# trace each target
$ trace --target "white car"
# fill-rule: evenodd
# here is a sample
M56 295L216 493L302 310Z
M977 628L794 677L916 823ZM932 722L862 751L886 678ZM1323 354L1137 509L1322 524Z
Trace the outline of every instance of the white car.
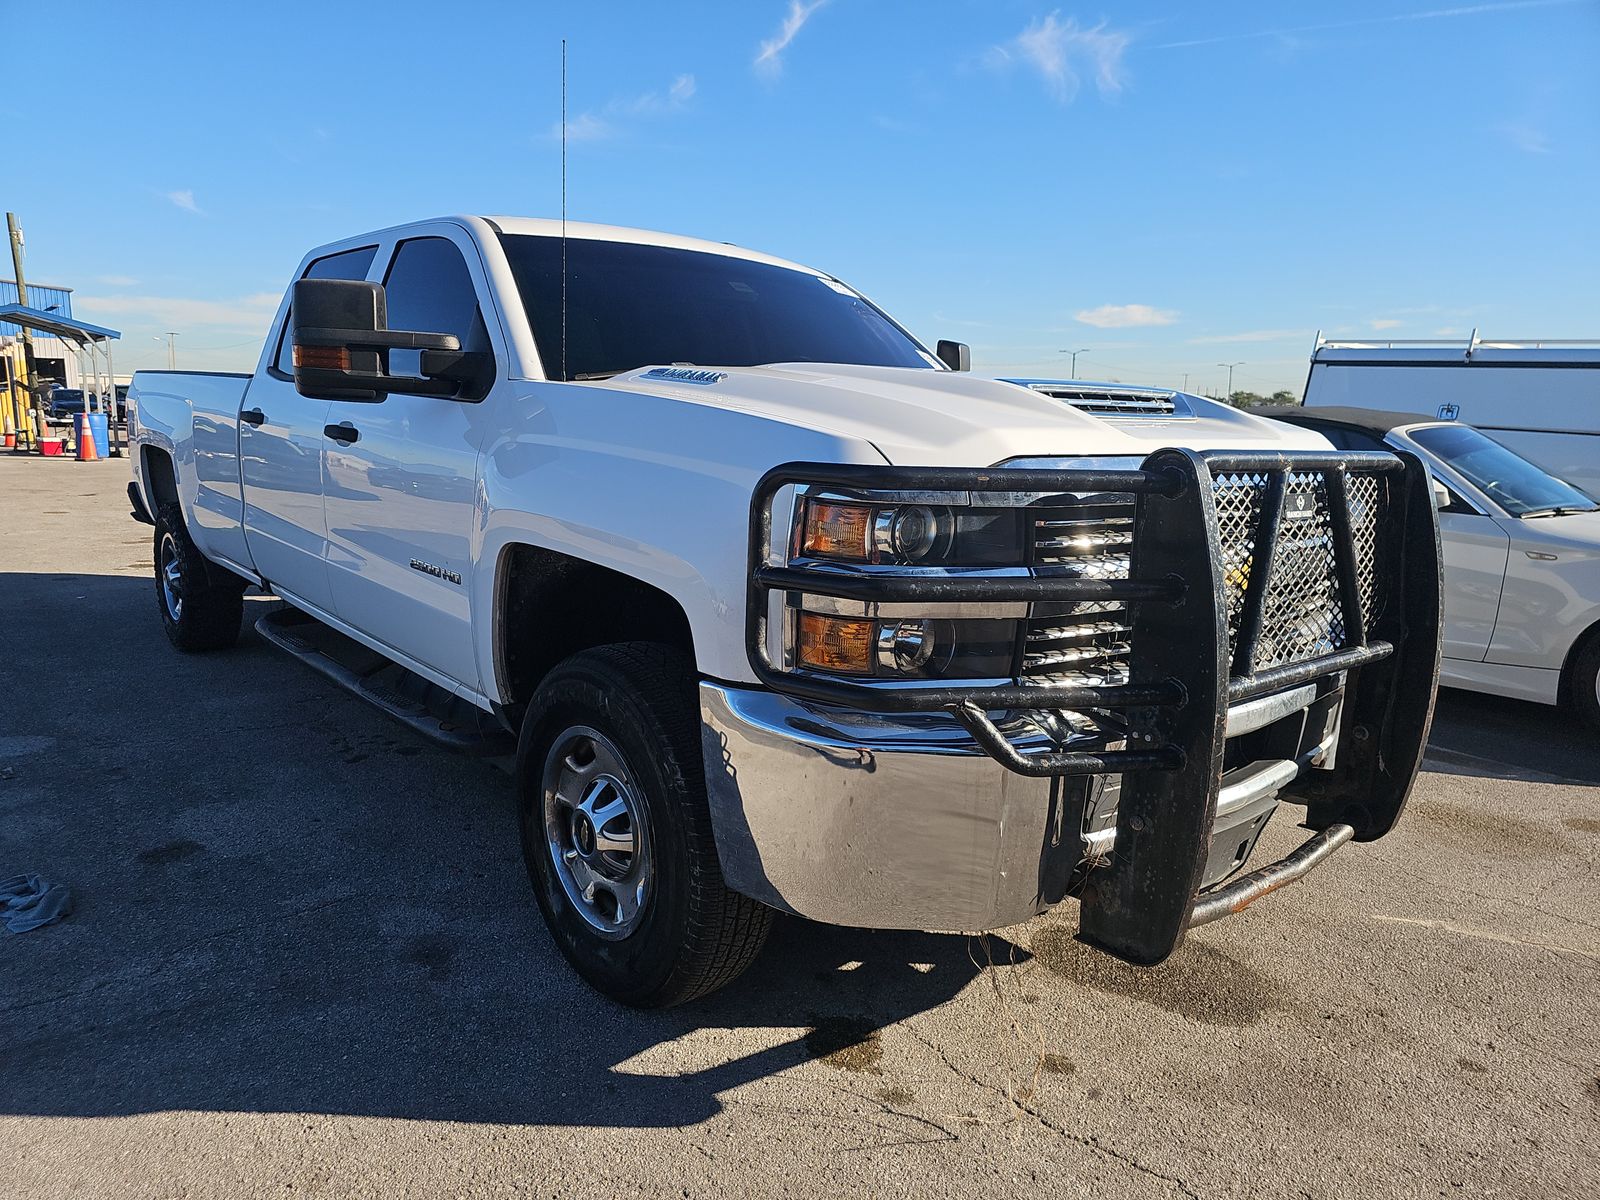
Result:
M974 379L965 347L942 341L933 352L835 276L725 244L601 226L462 216L372 232L312 251L301 263L252 375L140 371L133 383L134 511L154 523L155 606L176 649L221 649L238 637L245 586L269 588L291 606L256 623L261 635L421 731L466 750L517 754L522 847L538 901L559 949L596 988L637 1006L682 1002L731 980L759 949L773 909L844 925L972 931L1007 926L1077 894L1082 938L1136 963L1160 962L1192 926L1229 914L1305 872L1347 841L1383 837L1401 816L1429 730L1437 669L1440 569L1427 472L1415 457L1335 452L1323 437L1173 391ZM1252 872L1243 869L1280 802L1312 831L1294 855Z
M1420 456L1449 494L1440 498L1439 519L1445 571L1444 632L1440 684L1550 704L1565 703L1593 725L1600 726L1600 503L1469 425L1380 410L1331 406L1274 413L1278 418L1323 434L1338 448L1404 450Z

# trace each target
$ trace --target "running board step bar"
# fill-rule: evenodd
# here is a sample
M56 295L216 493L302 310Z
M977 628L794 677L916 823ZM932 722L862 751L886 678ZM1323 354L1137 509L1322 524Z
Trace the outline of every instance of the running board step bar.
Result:
M492 716L380 654L287 605L256 620L255 629L262 638L435 744L475 757L496 757L515 753L515 737L497 723Z

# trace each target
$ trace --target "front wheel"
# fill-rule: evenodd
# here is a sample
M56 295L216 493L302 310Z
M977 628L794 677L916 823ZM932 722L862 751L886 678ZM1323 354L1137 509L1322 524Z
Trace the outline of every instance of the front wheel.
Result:
M154 540L154 576L156 600L166 634L175 648L186 653L230 648L238 639L242 617L245 581L209 563L190 538L177 503L161 504L156 513Z
M1600 729L1600 629L1591 631L1572 659L1566 682L1568 700L1571 710L1596 729Z
M547 925L564 956L593 987L614 999L636 1007L664 1007L700 997L732 981L754 960L768 933L771 911L727 888L720 870L705 791L692 670L685 656L668 646L629 642L585 651L557 666L540 686L523 724L518 751L519 822L525 863Z

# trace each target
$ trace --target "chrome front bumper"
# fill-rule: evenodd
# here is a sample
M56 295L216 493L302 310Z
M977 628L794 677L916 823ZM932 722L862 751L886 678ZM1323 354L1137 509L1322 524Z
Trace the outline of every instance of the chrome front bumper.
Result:
M765 904L821 922L861 927L961 931L989 930L1024 921L1061 900L1083 860L1108 855L1116 837L1114 807L1102 803L1091 828L1085 828L1085 798L1105 777L1029 777L1009 771L988 754L957 719L945 713L881 715L816 705L763 690L701 683L700 695L706 780L719 855L728 886ZM1236 705L1229 712L1228 736L1241 736L1276 724L1292 728L1285 759L1255 762L1224 773L1206 870L1207 885L1240 867L1278 805L1277 792L1310 766L1331 765L1343 681L1336 679ZM1007 732L1025 746L1027 734L1019 728Z

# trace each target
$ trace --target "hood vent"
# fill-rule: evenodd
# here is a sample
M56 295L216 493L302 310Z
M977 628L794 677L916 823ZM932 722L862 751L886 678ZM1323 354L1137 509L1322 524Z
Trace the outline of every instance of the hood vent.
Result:
M1167 389L1127 388L1095 384L1030 380L1009 380L1039 393L1067 403L1078 410L1101 416L1116 417L1133 416L1184 417L1194 415L1179 393Z

